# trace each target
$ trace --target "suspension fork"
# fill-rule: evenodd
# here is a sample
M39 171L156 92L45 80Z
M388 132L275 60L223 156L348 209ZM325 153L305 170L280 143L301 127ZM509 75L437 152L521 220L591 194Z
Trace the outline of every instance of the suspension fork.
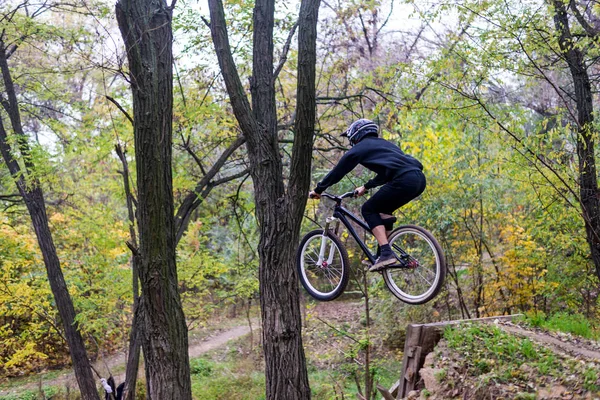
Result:
M325 267L329 266L333 262L333 258L335 254L335 246L333 242L330 244L329 253L326 261L324 260L327 246L326 239L330 231L330 226L333 222L335 225L333 232L337 236L340 222L338 218L332 217L327 217L324 232L322 236L321 243L317 265Z

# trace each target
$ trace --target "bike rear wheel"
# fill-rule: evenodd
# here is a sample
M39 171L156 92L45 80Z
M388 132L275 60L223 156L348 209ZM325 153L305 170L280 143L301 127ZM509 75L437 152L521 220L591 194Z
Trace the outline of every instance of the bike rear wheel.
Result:
M446 274L446 264L442 248L432 234L423 228L413 225L400 226L390 234L389 241L390 245L400 260L399 265L389 267L383 271L384 280L388 288L397 298L406 303L415 305L426 303L435 297L442 288Z
M324 230L314 230L305 235L300 243L297 254L297 265L300 282L309 294L314 298L321 301L328 301L333 300L343 293L347 285L349 277L349 264L347 252L340 240L332 233L328 231L327 235L323 235Z

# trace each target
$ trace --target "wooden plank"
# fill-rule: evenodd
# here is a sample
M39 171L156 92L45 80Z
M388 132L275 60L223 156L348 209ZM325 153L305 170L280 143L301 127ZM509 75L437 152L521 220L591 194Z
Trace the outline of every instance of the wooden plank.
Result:
M403 396L405 396L411 391L415 389L419 379L420 361L422 352L422 348L419 346L413 347L413 354L409 361L408 366L405 377L405 385L404 392Z
M384 400L395 400L394 396L385 388L379 384L376 385L376 386L379 391L382 395Z
M395 398L397 397L397 395L399 388L400 384L400 380L397 380L392 386L389 391L391 395Z
M400 383L398 388L398 392L396 396L399 399L405 397L406 389L408 383L406 379L411 359L414 352L414 348L417 347L420 341L420 337L422 325L412 324L407 326L405 340L404 353L400 378Z
M435 347L439 342L443 334L445 326L439 326L423 325L421 331L420 340L421 354L419 359L417 373L424 364L426 356L433 351Z

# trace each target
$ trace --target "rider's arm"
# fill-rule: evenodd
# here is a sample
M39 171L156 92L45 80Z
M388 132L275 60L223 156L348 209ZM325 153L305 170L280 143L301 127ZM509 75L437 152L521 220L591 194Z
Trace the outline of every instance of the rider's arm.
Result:
M368 181L364 186L367 189L371 189L382 185L388 182L387 181L387 180L383 174L378 174L376 177Z
M358 164L359 160L355 152L352 151L354 148L349 151L341 158L339 162L317 185L314 191L319 194L326 190L328 187L333 185L340 181L344 176L355 168Z

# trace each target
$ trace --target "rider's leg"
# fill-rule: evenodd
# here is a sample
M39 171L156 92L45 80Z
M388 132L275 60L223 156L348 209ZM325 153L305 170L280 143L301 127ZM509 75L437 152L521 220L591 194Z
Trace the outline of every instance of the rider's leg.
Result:
M382 190L380 190L364 203L361 209L362 214L364 218L378 242L380 246L387 244L387 237L385 233L386 229L385 223L382 219L378 210L381 206L382 200L385 200L385 196L382 196Z
M387 245L389 246L388 238L390 235L391 231L388 231L384 225L375 226L371 231L377 240L378 245L377 248L377 253L375 254L375 258L379 258L381 255L381 247ZM390 250L391 252L391 247Z
M379 245L380 252L379 256L373 265L371 266L370 271L379 271L387 266L396 262L396 258L388 243L385 224L378 210L382 209L387 197L386 193L390 190L384 187L372 196L368 201L364 203L361 210L364 217Z
M371 230L377 241L380 246L380 247L388 244L388 237L387 232L383 224L375 227Z
M372 232L380 245L380 255L369 271L379 271L396 262L395 256L389 245L387 236L393 225L391 218L385 218L389 216L395 219L391 213L407 203L422 193L425 188L426 184L424 175L419 171L412 171L385 185L371 197L368 201L364 203L361 211Z
M390 209L389 204L393 205L395 198L397 198L396 190L386 185L377 192L368 200L364 203L361 210L364 218L380 245L387 244L387 239L393 228L393 224L397 218L391 215L392 209Z
M397 219L393 215L385 213L380 213L380 217L381 217L384 224L385 229L386 237L389 237L393 229L393 225L396 221Z

